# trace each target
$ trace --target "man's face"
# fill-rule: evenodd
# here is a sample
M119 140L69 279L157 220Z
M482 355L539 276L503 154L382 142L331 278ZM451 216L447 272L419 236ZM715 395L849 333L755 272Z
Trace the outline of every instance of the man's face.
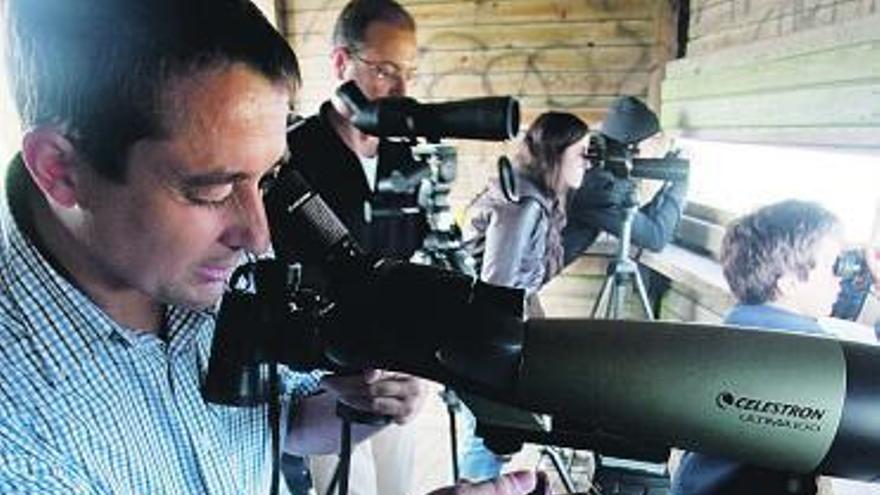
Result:
M286 88L274 84L240 63L220 69L202 72L191 78L174 80L165 92L162 121L168 135L136 141L128 155L125 183L117 184L85 171L79 201L82 212L81 238L86 245L87 275L104 290L132 291L153 301L199 308L214 304L222 294L226 281L244 252L262 253L270 245L260 188L260 180L272 173L286 154L285 125L289 95Z
M826 235L817 243L815 254L816 265L809 273L806 281L802 281L795 290L795 296L801 313L814 317L822 317L829 316L833 305L836 300L840 287L840 279L834 273L834 262L843 248L844 243L839 233L835 232Z
M415 32L389 23L381 22L374 22L367 27L364 45L361 49L347 48L336 48L343 51L341 59L343 80L355 80L362 92L371 100L391 96L406 96L408 84L415 78L417 51L416 36Z

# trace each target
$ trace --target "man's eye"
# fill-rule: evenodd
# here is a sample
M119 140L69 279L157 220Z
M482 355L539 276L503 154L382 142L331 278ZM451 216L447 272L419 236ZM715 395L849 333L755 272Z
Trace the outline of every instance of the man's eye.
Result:
M233 194L233 186L230 184L222 185L202 187L196 188L186 192L186 198L195 204L209 206L221 206L231 198Z
M263 195L267 194L275 184L277 180L277 170L269 173L260 178L258 183L258 187L260 191Z

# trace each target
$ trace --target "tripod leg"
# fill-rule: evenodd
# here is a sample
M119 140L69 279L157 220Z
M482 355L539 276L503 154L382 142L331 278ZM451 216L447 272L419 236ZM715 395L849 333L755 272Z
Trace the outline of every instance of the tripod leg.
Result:
M641 275L637 268L633 273L633 282L639 295L643 311L649 320L653 320L654 316L647 294Z
M599 311L601 307L603 300L605 300L611 287L612 280L613 274L606 276L597 298L590 313L592 318L597 318L600 313Z
M448 415L452 466L452 475L453 483L459 482L460 472L458 460L458 454L459 450L458 443L458 434L456 422L457 412L461 406L460 402L454 391L447 387L439 394L446 405Z
M575 494L576 490L574 482L570 474L566 468L560 455L556 448L550 446L546 446L541 449L541 454L549 457L566 490L566 493L571 494Z
M615 278L614 297L614 309L612 315L612 319L620 319L621 314L625 312L625 303L627 295L627 289L625 275L621 274L616 274Z
M606 302L605 308L604 319L613 319L616 311L614 306L616 298L617 292L617 287L616 282L614 279L616 275L612 275L609 291L609 295Z

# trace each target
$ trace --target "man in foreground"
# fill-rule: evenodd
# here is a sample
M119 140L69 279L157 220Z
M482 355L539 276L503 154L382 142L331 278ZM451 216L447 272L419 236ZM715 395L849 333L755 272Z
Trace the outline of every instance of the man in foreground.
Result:
M227 278L246 254L262 254L270 245L261 191L286 157L286 118L297 73L294 53L248 0L127 1L10 0L5 3L12 84L24 130L21 149L9 166L0 216L0 439L0 493L93 494L270 493L272 454L267 407L233 408L206 403L201 394L216 316ZM313 377L287 373L283 388L284 448L300 453L333 452L339 446L337 419L331 412L337 399L404 422L416 408L421 393L413 380L368 373L359 381L327 383L327 393L315 394L320 386ZM448 488L437 493L523 494L534 488L534 475L522 474L489 485ZM376 430L364 427L356 432L361 439Z

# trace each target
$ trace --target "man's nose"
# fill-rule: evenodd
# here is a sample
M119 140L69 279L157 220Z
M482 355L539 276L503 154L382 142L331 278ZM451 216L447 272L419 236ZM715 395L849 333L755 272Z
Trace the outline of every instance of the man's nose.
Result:
M227 229L223 242L233 250L243 250L255 254L262 254L270 248L270 237L267 218L261 192L256 190L241 195L236 205L231 224Z
M403 76L397 76L391 79L391 87L389 91L389 96L398 97L402 97L406 96L407 92L407 83Z

